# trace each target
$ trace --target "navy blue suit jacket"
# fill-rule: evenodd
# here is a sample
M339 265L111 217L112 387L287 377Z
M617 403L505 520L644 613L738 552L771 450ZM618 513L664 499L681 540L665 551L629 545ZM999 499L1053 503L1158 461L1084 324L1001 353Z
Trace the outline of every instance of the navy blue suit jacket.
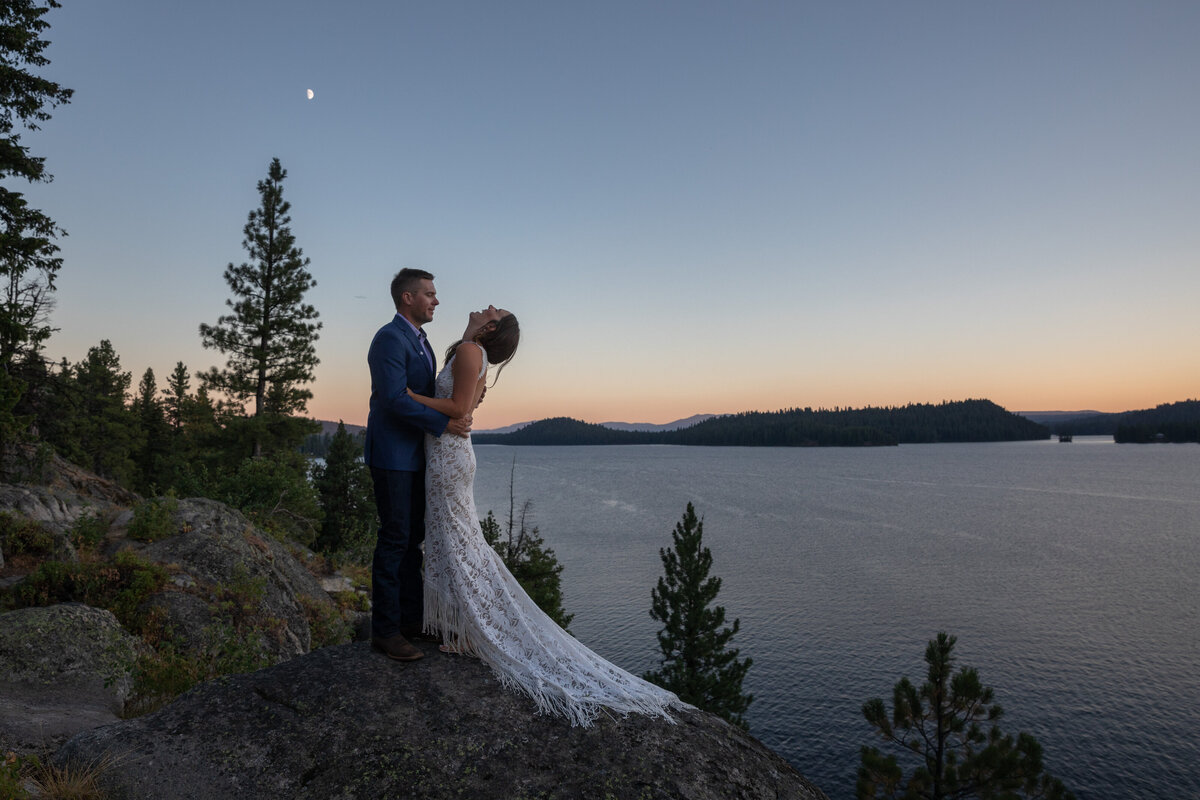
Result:
M436 359L432 370L417 336L404 319L398 315L376 333L367 354L372 384L364 454L367 466L389 470L417 471L424 468L424 432L440 436L450 420L447 416L418 403L407 395L406 388L412 388L415 393L433 396L436 370Z

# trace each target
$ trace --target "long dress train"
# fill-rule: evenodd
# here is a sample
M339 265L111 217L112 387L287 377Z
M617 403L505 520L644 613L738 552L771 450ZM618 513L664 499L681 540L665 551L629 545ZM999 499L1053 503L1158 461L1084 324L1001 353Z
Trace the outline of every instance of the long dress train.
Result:
M639 713L671 718L668 710L691 708L670 692L647 682L611 664L578 642L541 611L515 580L493 548L483 538L473 496L473 484L476 462L470 439L449 435L427 438L424 630L436 633L488 664L502 684L531 696L540 711L566 716L573 725L590 725L603 708L620 714ZM452 357L436 379L436 397L449 397L453 389ZM480 377L486 372L487 361L485 352Z

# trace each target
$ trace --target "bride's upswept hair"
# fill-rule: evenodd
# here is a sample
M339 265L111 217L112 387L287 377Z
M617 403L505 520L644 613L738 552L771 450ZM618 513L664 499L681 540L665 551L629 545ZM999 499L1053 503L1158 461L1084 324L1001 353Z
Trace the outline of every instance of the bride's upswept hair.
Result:
M493 382L493 386L504 366L514 357L519 343L520 331L518 320L514 314L509 313L498 320L494 329L481 332L475 339L485 350L489 364L498 366ZM459 340L451 345L446 352L445 359L448 363L463 340Z

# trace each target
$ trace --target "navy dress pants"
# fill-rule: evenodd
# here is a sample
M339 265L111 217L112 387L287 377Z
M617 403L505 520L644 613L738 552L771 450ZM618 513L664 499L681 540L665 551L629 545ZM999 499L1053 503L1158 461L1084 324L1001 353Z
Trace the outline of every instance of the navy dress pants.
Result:
M395 471L371 467L377 509L381 523L373 556L372 571L372 632L374 636L386 638L409 628L420 628L423 620L422 546L425 536L425 471Z

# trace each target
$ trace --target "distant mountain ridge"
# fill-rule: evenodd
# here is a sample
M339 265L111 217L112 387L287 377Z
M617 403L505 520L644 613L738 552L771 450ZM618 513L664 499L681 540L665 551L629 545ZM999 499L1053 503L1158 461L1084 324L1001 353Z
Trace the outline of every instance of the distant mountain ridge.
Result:
M602 427L623 431L669 431L689 427L720 415L706 414L697 414L690 417L660 424L650 423L607 422L599 423ZM526 421L496 428L473 431L473 435L486 434L505 434L517 431L533 423L533 421ZM331 436L336 432L339 422L326 420L314 420L321 425L319 436ZM365 432L365 426L343 423L348 433L353 437Z
M332 436L336 432L339 422L337 421L319 420L315 420L321 427L320 436L328 435ZM344 423L347 432L352 436L356 436L361 432L365 432L365 426Z
M516 423L492 429L487 429L473 432L477 433L501 434L510 433L519 430L531 424L531 421L526 421L524 422Z
M697 414L689 417L662 424L648 423L606 422L598 423L599 426L613 430L629 432L648 432L671 431L689 427L721 415L705 414ZM482 434L495 435L512 433L533 424L538 421L527 421L497 428L473 431L473 437Z
M615 430L648 432L661 431L671 431L690 427L721 415L705 414L697 414L690 417L663 424L644 423L608 422L599 423L601 426Z
M1079 411L1021 411L1013 412L1019 415L1038 423L1048 425L1065 420L1099 415L1103 413L1095 410L1083 410Z

